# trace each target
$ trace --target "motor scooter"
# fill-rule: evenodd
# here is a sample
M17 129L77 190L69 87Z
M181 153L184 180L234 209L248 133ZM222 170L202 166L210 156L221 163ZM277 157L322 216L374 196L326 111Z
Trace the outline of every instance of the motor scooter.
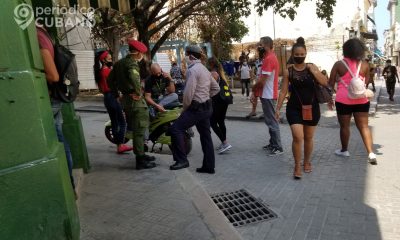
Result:
M157 144L161 144L159 150L162 151L163 145L168 145L171 150L171 137L167 136L167 132L175 120L180 116L182 109L181 107L174 107L176 108L166 110L165 112L159 112L150 120L149 131L149 139L147 139L153 143L153 145L150 152L154 152L154 149ZM186 147L186 153L189 154L192 149L192 137L194 137L194 133L191 128L186 131L184 136ZM110 120L105 123L105 135L108 140L116 145L115 139L112 132L112 126ZM133 139L133 135L132 130L128 129L125 135L124 143L126 143L131 139Z

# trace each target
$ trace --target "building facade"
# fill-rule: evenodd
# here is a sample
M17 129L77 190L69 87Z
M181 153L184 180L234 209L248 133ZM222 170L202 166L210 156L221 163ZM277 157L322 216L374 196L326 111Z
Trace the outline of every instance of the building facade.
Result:
M306 42L308 55L306 61L315 63L322 69L329 71L337 60L342 58L342 46L345 41L353 37L357 37L363 40L366 44L369 51L368 55L373 56L377 46L377 37L374 14L377 4L377 0L337 0L332 17L333 21L331 27L328 27L325 21L320 19L316 15L316 0L311 1L303 1L297 10L297 17L292 21L287 18L283 18L269 10L259 17L256 12L249 17L245 19L245 22L255 24L248 25L249 29L249 35L243 39L243 42L251 42L258 41L260 37L267 36L277 39L290 39L294 40L300 36L305 38Z
M384 32L385 40L384 48L385 54L389 59L391 59L393 64L398 65L399 65L400 39L400 7L397 0L389 0L387 8L388 12L389 10L390 18L390 25L389 29Z

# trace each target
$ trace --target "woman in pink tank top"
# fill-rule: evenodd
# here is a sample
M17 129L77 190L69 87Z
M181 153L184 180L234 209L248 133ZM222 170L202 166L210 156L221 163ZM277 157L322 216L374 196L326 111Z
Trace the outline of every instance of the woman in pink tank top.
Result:
M344 57L343 61L337 61L332 68L329 83L332 88L337 81L338 85L335 102L338 120L340 125L340 136L342 148L335 151L336 156L349 157L350 155L348 148L350 136L350 127L351 117L354 116L356 126L360 133L368 153L368 160L370 164L377 165L376 156L373 152L372 144L372 135L368 125L368 121L370 104L369 99L366 97L355 99L349 98L347 87L350 83L351 79L353 78L349 70L356 76L359 67L360 68L359 75L364 81L367 86L369 79L369 64L364 61L366 48L363 42L356 38L352 38L345 42L343 46L343 53Z

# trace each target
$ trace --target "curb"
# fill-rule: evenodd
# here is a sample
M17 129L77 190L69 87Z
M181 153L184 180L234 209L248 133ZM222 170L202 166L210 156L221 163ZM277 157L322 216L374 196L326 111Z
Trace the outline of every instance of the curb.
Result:
M241 236L236 229L232 226L228 220L222 213L214 203L209 195L206 191L195 178L187 169L181 169L183 170L173 171L176 177L177 182L180 184L184 191L188 194L197 210L210 231L214 235L216 240L242 240ZM165 159L159 158L163 162L167 163Z
M83 185L84 177L84 173L82 168L78 168L80 169L73 169L73 170L72 174L74 179L75 185L75 190L78 196L78 198L77 205L78 205L81 194L82 189Z

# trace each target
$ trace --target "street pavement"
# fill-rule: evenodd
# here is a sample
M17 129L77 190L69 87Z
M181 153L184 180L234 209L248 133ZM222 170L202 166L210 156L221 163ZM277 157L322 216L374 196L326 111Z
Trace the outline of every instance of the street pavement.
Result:
M275 157L269 157L262 148L268 140L268 132L264 123L256 121L227 121L228 140L234 146L228 153L216 156L216 175L200 174L195 172L196 167L201 166L202 156L198 134L194 138L193 150L189 156L190 168L175 172L169 171L168 167L173 161L167 146L159 154L155 154L159 166L151 170L135 171L132 154L116 155L115 148L104 138L103 127L107 114L96 112L80 112L82 119L92 170L84 178L78 203L81 221L82 239L245 239L249 240L268 239L304 239L308 240L353 239L395 240L400 238L400 165L398 159L400 152L400 145L398 141L400 135L399 120L400 105L399 87L395 99L395 103L389 101L385 88L382 88L376 113L372 112L370 119L370 124L373 134L374 144L378 157L378 166L372 166L367 163L367 154L359 134L353 123L351 127L351 137L349 149L352 157L346 158L337 157L332 153L340 147L339 132L335 111L324 110L321 121L315 135L314 153L312 158L313 170L312 174L304 174L301 181L293 181L293 158L291 152L291 134L288 124L281 124L281 135L285 153ZM277 219L249 225L234 229L212 203L207 194L235 191L244 188L278 215ZM236 101L231 108L237 110L238 115L245 116L249 109L240 110ZM90 106L93 102L76 102L76 108ZM239 98L244 106L248 100ZM213 133L215 147L219 144Z

